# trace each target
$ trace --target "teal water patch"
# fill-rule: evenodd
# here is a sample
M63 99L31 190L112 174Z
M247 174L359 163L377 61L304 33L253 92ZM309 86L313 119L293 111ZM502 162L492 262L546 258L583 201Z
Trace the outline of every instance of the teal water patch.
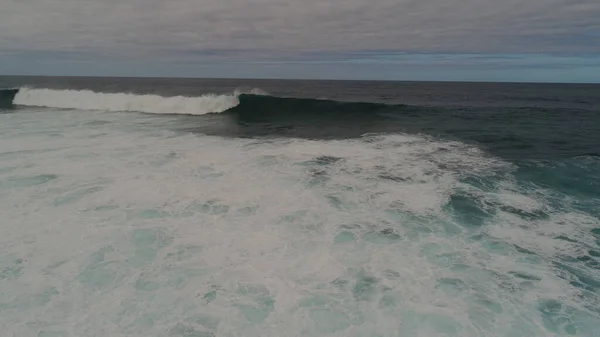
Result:
M207 314L200 314L192 320L196 323L200 325L206 329L210 331L215 332L218 328L219 325L221 321L221 319L215 316Z
M559 270L566 271L568 276L564 276L559 273L559 276L564 278L568 281L575 287L595 293L596 291L600 290L600 274L597 268L588 268L584 263L583 265L578 261L570 261L563 259L562 263L554 260L553 265Z
M127 329L138 332L143 332L155 326L157 319L157 315L153 314L141 314L134 319L132 323L127 326Z
M446 249L437 243L427 243L420 247L419 256L426 258L426 259L434 261L438 263L441 263L446 266L451 264L453 260L452 258L454 254L447 252Z
M520 185L527 187L531 191L546 189L546 201L551 208L568 213L575 211L582 212L596 218L600 218L600 158L586 157L577 157L562 161L523 163L514 174Z
M454 217L458 223L468 228L478 228L486 224L493 216L486 210L478 197L465 192L456 191L455 193L450 196L450 200L446 207L446 211Z
M8 160L24 158L30 156L43 153L52 152L60 150L61 149L41 149L37 150L26 150L14 151L4 152L0 153L0 159L4 160Z
M394 175L387 173L385 174L380 174L377 176L379 179L386 180L393 182L401 183L406 182L410 182L412 179L410 177L406 177L401 175Z
M261 323L273 312L274 308L275 302L271 297L267 288L261 285L240 285L236 292L241 297L236 302L235 306L236 306L246 319L248 321L252 323Z
M468 175L463 177L458 181L463 184L469 185L477 189L485 191L497 191L497 185L498 181L505 180L501 177L484 175Z
M148 160L148 164L152 167L160 167L167 164L172 162L178 158L178 154L175 152L171 152L164 154L160 154L154 155Z
M207 179L211 180L213 179L217 179L224 176L226 174L223 172L217 171L214 167L210 166L201 166L194 170L194 174L192 175L196 178L201 179Z
M216 335L211 332L206 331L202 331L194 327L180 323L175 326L169 330L169 336L178 337L213 337Z
M204 203L195 203L186 208L186 211L202 213L212 215L224 215L228 213L230 209L230 206L221 203L217 200L211 200Z
M495 254L509 255L509 254L517 252L517 250L514 246L509 243L483 235L476 235L470 238L475 242L479 242L484 249L489 252Z
M34 308L38 308L46 305L50 303L53 298L57 297L61 293L54 287L47 287L41 291L36 293L24 294L18 296L11 301L3 303L0 303L0 310L5 309L9 309L28 310Z
M53 174L41 174L41 175L14 177L6 179L3 183L0 181L0 186L5 185L2 187L9 188L23 188L32 187L44 184L56 179L58 179L58 176Z
M416 241L433 233L438 233L448 228L451 232L450 224L445 221L435 216L418 215L392 208L385 210L386 218L390 220L388 222L396 228L402 228L406 234L402 234L412 241ZM456 232L460 234L460 229ZM456 225L452 224L452 226L456 227Z
M334 164L339 162L343 160L343 158L339 157L329 156L325 155L323 156L319 156L305 163L315 164L316 165L326 166Z
M137 279L134 286L136 290L141 291L153 292L159 289L166 289L171 288L176 289L180 289L186 286L193 279L206 275L208 271L198 268L187 268L186 267L168 266L162 266L149 270L144 270Z
M454 318L450 316L434 313L422 312L407 310L402 315L403 319L400 323L400 329L405 332L408 337L419 331L430 331L435 334L443 336L452 335L460 335L463 330L464 330L462 324Z
M589 250L588 253L591 257L598 258L600 258L600 251L596 250Z
M146 210L141 210L134 213L133 212L132 218L151 219L167 218L171 216L171 214L160 209L144 209Z
M243 215L245 215L247 216L256 214L260 207L258 206L245 206L247 207L242 207L238 209L238 212Z
M387 269L383 271L382 274L383 277L391 280L395 280L401 278L401 276L400 272L391 269Z
M256 162L261 166L266 167L275 166L282 163L283 162L287 159L286 156L282 155L261 155L256 158Z
M109 256L115 252L114 248L110 246L106 246L95 252L88 257L87 262L82 271L76 278L83 284L95 287L105 287L114 283L122 276L120 272L123 271L122 266L119 266L116 261L110 259Z
M298 303L300 307L323 307L329 305L330 299L324 296L314 296L308 297L301 299ZM332 281L332 284L338 287L343 288L348 284L348 280L342 280L339 279Z
M352 326L354 319L348 312L349 308L345 308L342 304L328 296L322 295L315 295L301 299L298 303L298 308L308 320L303 328L302 333L306 335L314 335L330 334L343 331ZM348 282L344 280L338 280L337 285L341 285L344 289Z
M495 205L498 210L515 215L527 221L541 221L550 219L550 215L548 213L541 210L533 210L531 211L518 208L513 206L505 205Z
M176 261L180 262L182 261L186 261L190 259L194 256L198 256L203 250L203 246L191 245L185 245L183 246L175 247L175 251L170 252L165 255L164 259L167 261Z
M46 266L43 270L45 274L50 274L55 273L56 269L60 268L62 266L69 261L65 260L60 260L55 262L54 262Z
M436 288L450 295L455 296L459 296L464 293L469 291L470 289L469 285L466 282L459 278L439 278L436 284Z
M393 311L397 310L397 306L399 305L399 302L397 298L391 294L383 294L380 299L378 304L378 308L385 311L389 311L393 312Z
M390 228L386 228L380 230L372 231L365 233L362 238L369 243L386 245L390 244L394 244L402 240L403 236L397 233L394 229Z
M54 206L60 206L73 203L79 201L87 196L100 191L104 189L103 187L99 186L91 187L84 188L69 192L59 197L54 200Z
M328 171L329 167L343 160L343 158L336 157L330 156L320 156L307 161L299 163L298 165L305 166L308 177L304 179L305 185L309 188L322 187L326 187L327 183L331 182L331 178Z
M579 241L571 238L567 236L563 235L559 235L561 236L557 236L555 239L561 240L572 243L579 243Z
M455 237L460 235L464 233L465 230L459 225L453 221L451 221L443 219L438 219L435 224L439 225L439 227L441 230L441 234L446 236L447 237Z
M341 196L337 195L329 194L331 195L326 195L325 197L329 204L334 208L338 210L343 210L349 206L343 202Z
M352 293L354 297L357 301L365 301L373 299L379 291L379 280L374 276L361 272L356 275L356 280L352 289Z
M483 330L490 330L498 326L497 320L502 316L503 311L502 305L484 294L480 293L477 293L469 296L469 305L467 312L469 318L473 324Z
M112 124L115 122L104 120L95 120L91 121L83 123L83 125L90 126L102 126L110 124Z
M312 325L313 332L321 334L329 334L345 330L351 326L352 322L350 316L343 311L333 308L313 308L309 310L309 315Z
M508 273L510 274L519 279L520 279L528 281L540 281L543 279L540 277L529 273L516 271L512 271Z
M135 284L135 289L141 291L155 291L162 287L163 285L158 281L154 279L156 279L156 275L149 275L146 273L144 273L140 275Z
M600 158L582 157L549 163L544 162L523 163L514 174L516 178L526 184L532 183L544 188L557 191L580 198L600 198Z
M11 280L19 278L23 274L23 270L25 266L25 260L19 257L10 256L1 260L0 261L0 280Z
M305 183L308 188L323 187L328 183L331 179L328 174L327 171L319 169L311 169L308 173L309 177L305 180Z
M40 331L37 335L37 337L65 337L69 336L67 332L65 331L55 331L43 330L45 331Z
M97 206L86 210L93 211L97 211L101 212L115 210L121 208L117 205L100 205L102 206Z
M592 336L597 330L598 318L595 318L587 313L554 300L544 300L539 303L539 309L541 313L544 326L551 332L564 335L587 335Z
M352 242L356 240L356 238L355 234L349 231L342 231L336 235L334 239L334 243L338 244L342 244Z
M110 133L104 132L100 132L98 133L94 133L89 135L88 137L89 139L93 139L105 137L110 136Z
M171 244L173 240L173 235L165 229L161 228L150 228L146 229L134 229L131 233L130 239L135 248L135 251L129 262L135 266L141 266L155 260L158 252Z
M596 240L595 242L597 247L600 247L600 228L595 228L591 230L591 232L593 236Z
M20 171L35 167L37 166L34 164L25 164L23 165L19 165L15 166L5 167L0 168L0 174L9 173L11 173L15 171Z
M43 291L37 294L33 297L33 301L35 305L45 305L49 303L52 299L53 298L59 295L61 293L54 287L48 287Z
M299 210L287 215L281 216L280 221L288 223L292 223L303 220L307 217L309 212L305 210Z
M202 298L205 303L208 304L212 302L217 299L218 292L220 288L219 286L211 285L210 290L203 295Z

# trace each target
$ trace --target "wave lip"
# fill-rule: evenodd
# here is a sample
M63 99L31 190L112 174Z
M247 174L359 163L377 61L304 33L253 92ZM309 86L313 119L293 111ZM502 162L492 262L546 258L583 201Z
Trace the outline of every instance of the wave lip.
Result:
M200 115L223 112L239 104L238 93L233 93L228 95L206 94L195 97L176 96L170 97L165 97L157 95L147 95L124 93L100 93L88 90L67 90L24 88L14 89L12 104L19 105L73 109L113 111L131 111L162 114L179 114Z

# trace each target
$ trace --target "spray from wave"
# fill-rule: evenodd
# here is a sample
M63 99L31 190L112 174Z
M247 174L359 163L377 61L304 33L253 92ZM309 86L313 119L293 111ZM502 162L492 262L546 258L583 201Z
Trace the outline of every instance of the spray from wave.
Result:
M195 97L176 96L170 97L165 97L157 95L145 95L125 93L100 93L88 90L61 90L49 89L21 88L16 94L13 101L14 105L36 106L71 109L114 111L130 111L165 114L176 114L203 115L209 113L219 113L239 105L239 96L243 93L237 91L231 94L222 95L214 94L206 94ZM250 93L254 95L262 95L267 94L257 89L253 89Z

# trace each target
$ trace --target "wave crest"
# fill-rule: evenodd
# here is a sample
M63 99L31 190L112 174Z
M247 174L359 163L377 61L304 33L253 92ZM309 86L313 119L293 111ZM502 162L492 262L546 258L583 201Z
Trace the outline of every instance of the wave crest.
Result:
M88 90L68 90L21 88L14 98L14 104L19 105L74 109L114 111L131 111L164 114L178 114L201 115L209 113L220 113L238 105L240 92L235 92L228 95L206 94L195 97L178 96L166 97L155 95L145 95L125 93L100 93Z
M256 118L313 116L330 118L342 115L347 118L356 115L362 115L401 109L405 112L410 112L410 107L403 105L393 105L371 102L348 102L322 99L272 96L268 93L259 89L243 90L238 89L229 94L204 94L196 97L184 96L163 96L152 94L112 93L95 92L90 90L32 88L25 87L18 89L10 89L0 90L8 107L13 105L45 107L67 109L94 110L118 112L129 111L148 113L169 114L203 115L211 113L217 113L228 112L239 116Z

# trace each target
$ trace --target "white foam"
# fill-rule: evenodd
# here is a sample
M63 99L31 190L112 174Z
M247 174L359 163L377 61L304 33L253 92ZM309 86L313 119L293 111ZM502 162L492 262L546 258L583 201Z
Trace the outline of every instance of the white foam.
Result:
M557 325L570 323L591 337L600 320L585 309L599 303L593 298L585 297L565 278L559 277L550 262L561 252L572 248L547 237L597 225L596 220L571 214L553 214L530 230L522 227L532 222L509 218L501 211L480 229L465 228L444 209L463 175L493 176L495 171L510 170L512 166L468 145L420 136L392 135L340 141L277 140L268 141L184 135L138 126L140 115L70 111L36 112L0 115L0 234L2 283L0 324L8 336L211 336L459 336L464 337L555 336L567 333L548 329L539 309L541 300L554 300L563 307L553 309ZM546 200L520 195L514 186L481 197L529 211L545 210ZM514 251L516 243L539 254L532 256ZM516 272L531 276L531 280L515 277ZM178 117L142 116L146 120ZM495 240L497 246L484 246Z
M150 113L202 115L209 113L219 113L236 106L239 102L237 92L227 95L206 94L198 97L187 97L181 96L165 97L157 95L143 95L124 93L100 93L87 90L65 90L21 88L14 99L14 104L21 105L59 108L110 111L133 111Z

